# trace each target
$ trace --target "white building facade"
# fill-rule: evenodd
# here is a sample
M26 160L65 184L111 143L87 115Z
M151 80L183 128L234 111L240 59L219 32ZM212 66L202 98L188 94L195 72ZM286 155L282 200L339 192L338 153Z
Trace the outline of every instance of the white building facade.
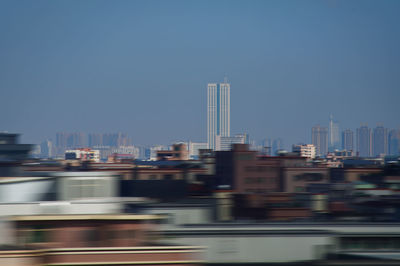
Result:
M93 150L89 148L82 148L84 149L66 150L65 153L65 159L68 160L79 160L83 161L100 162L100 151L98 150Z
M297 152L301 154L299 156L308 158L313 159L316 157L316 147L312 144L306 144L302 145L293 145L292 150L293 152Z
M223 83L212 83L208 84L207 97L207 138L208 148L214 150L216 147L216 136L226 137L230 137L230 84L225 82Z
M246 135L242 134L238 134L232 137L225 137L218 135L216 136L215 149L217 151L228 151L232 149L232 145L235 144L245 144L246 142Z

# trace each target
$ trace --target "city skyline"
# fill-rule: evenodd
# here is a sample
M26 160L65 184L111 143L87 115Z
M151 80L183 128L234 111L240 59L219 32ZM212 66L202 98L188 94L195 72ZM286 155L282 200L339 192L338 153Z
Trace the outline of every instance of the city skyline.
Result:
M218 135L214 136L216 141L214 150L218 151L223 150L230 150L231 144L236 143L250 144L250 148L266 155L277 155L279 151L285 150L291 152L287 146L296 147L307 147L312 144L315 148L315 155L319 157L325 157L328 153L348 151L352 156L369 157L378 157L390 155L400 155L400 130L387 128L381 124L377 124L375 128L369 128L368 124L362 123L359 127L354 130L349 128L342 130L339 139L340 145L334 149L329 150L329 127L317 125L311 128L312 136L311 141L306 141L302 143L287 143L284 146L284 140L280 138L265 138L261 140L257 140L251 139L247 133L243 134L236 134L230 137ZM196 156L197 154L195 150L199 148L203 149L208 148L208 142L193 142L193 140L178 140L167 143L154 143L147 145L134 143L129 135L121 132L107 133L57 132L55 140L51 138L43 140L35 149L33 156L43 158L62 158L66 150L91 148L96 150L100 150L100 155L104 158L113 153L122 154L135 154L136 158L144 159L149 158L149 154L154 153L155 150L166 150L170 149L171 145L178 143L185 143L191 155ZM329 118L329 124L332 124L332 114ZM335 127L339 128L339 123L335 121Z
M24 143L39 143L59 132L127 132L137 144L166 143L178 140L207 141L206 93L204 87L211 81L218 81L226 75L235 90L231 97L231 132L247 132L253 140L261 140L267 136L272 139L283 139L287 149L292 144L311 140L310 128L316 124L327 126L327 118L331 113L340 123L340 128L356 128L362 121L374 126L380 122L390 129L398 129L400 125L397 115L400 111L396 100L400 98L400 39L399 18L396 12L400 6L398 1L331 1L314 1L288 2L256 1L249 3L242 1L193 2L173 1L158 3L143 1L112 1L59 2L2 1L0 5L0 32L3 37L0 46L0 113L0 130L21 133Z

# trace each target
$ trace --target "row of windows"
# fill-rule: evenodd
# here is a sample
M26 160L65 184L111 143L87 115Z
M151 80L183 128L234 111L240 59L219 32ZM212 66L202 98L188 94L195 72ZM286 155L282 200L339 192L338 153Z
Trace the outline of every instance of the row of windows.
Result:
M341 249L346 250L396 250L400 249L400 237L344 237L339 239L339 244Z
M173 174L159 174L161 175L154 174L150 174L152 175L145 176L145 174L143 177L145 181L146 177L147 177L148 180L169 180L180 179L179 176L177 176ZM141 179L139 175L139 180L143 179L142 178Z
M324 175L320 173L302 173L304 174L299 174L294 176L293 179L296 181L322 181L324 177Z
M249 193L264 194L270 192L269 190L261 189L246 189L245 192Z
M267 171L269 167L265 166L246 166L245 169L246 172L263 172Z
M69 198L75 199L80 198L103 197L105 197L107 192L105 187L107 182L104 180L96 179L92 179L94 180L69 180L68 183L68 193Z
M137 230L107 230L102 238L99 230L93 229L89 229L87 230L81 230L79 233L80 240L89 244L95 242L102 240L123 239L132 239L136 238L137 234ZM52 238L53 233L51 233L57 229L38 227L28 229L23 229L18 231L18 242L23 245L27 244L36 243L47 243L56 241L58 240Z
M267 178L265 177L247 177L243 180L245 180L245 184L260 184L271 183L275 183L275 178L271 177Z

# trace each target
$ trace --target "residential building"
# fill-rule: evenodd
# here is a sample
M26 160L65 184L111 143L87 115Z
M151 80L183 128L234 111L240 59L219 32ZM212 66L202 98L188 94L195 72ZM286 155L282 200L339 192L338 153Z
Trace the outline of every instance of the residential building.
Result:
M102 135L102 144L106 146L115 147L124 146L128 146L132 145L132 140L124 133L119 132L117 133L107 133Z
M299 153L301 157L305 157L307 158L314 159L316 156L316 149L314 145L312 144L301 144L297 145L293 145L292 147L292 151L295 152Z
M226 82L222 83L209 83L207 91L207 138L208 148L214 150L216 147L216 136L226 137L230 137L230 84Z
M217 189L225 189L232 190L237 193L252 193L263 194L269 192L280 191L280 183L279 178L280 172L278 160L268 159L273 157L258 158L258 151L249 150L249 144L233 144L232 150L228 151L217 151L215 155L216 163L215 184Z
M199 151L202 149L207 149L208 147L208 143L192 142L191 141L188 143L189 157L191 159L195 159L199 158Z
M274 139L272 143L272 155L277 155L279 151L283 149L284 148L283 145L283 140L280 138L276 138L278 139Z
M90 147L96 150L99 150L100 154L100 159L102 160L106 160L108 159L111 154L112 156L112 147L108 146L107 146L99 145L101 146L96 146Z
M316 156L320 157L324 157L327 153L328 151L328 130L326 127L322 127L318 125L312 128L312 143L316 148Z
M361 127L356 129L357 146L357 150L358 156L363 157L371 157L372 155L372 133L370 127L369 129L367 125L361 125Z
M79 148L86 147L86 138L84 133L78 132L73 133L63 132L58 132L56 135L56 152L58 156L60 156L64 155L66 149L74 149Z
M347 129L342 132L342 149L349 151L354 151L354 133L352 130L348 129Z
M15 243L6 250L0 250L0 265L30 266L43 265L183 265L201 265L202 262L197 259L201 253L201 248L178 245L158 245L159 234L156 223L164 218L159 215L127 214L123 213L119 214L54 214L42 215L44 214L14 216L10 218L10 233L15 236Z
M262 147L263 145L262 152L265 155L271 156L272 154L272 142L270 138L265 138L262 142Z
M289 193L300 192L306 192L308 187L309 187L313 184L329 184L329 169L325 167L286 167L282 169L283 175L284 191Z
M88 145L91 149L92 148L96 146L102 146L103 144L103 134L97 133L92 133L88 134Z
M244 134L236 134L235 136L229 137L225 137L218 135L216 136L215 149L217 151L231 150L233 144L246 144L246 135Z
M83 161L100 162L100 151L98 150L93 150L89 148L79 148L81 149L70 150L66 150L65 153L65 159L68 160L79 160Z
M329 137L328 150L332 152L333 151L336 149L339 149L340 136L339 135L339 125L335 120L334 122L333 117L334 116L330 115L329 126Z
M388 133L386 128L385 128L381 125L380 125L373 129L373 144L372 148L373 152L373 156L378 157L382 155L387 155L388 153Z
M112 153L114 154L127 155L131 155L132 158L138 158L139 156L139 148L138 148L133 145L128 145L130 146L120 146L116 148L112 148Z
M54 155L54 146L52 141L48 139L44 141L40 144L40 157L43 158L52 158Z
M157 160L157 152L163 150L169 150L167 146L161 145L156 145L146 148L145 153L145 158L148 160Z
M173 144L171 150L161 150L157 151L157 160L188 160L188 152L187 145L183 143L179 143L177 144Z
M396 130L394 129L390 131L388 135L388 154L391 155L399 155L400 153L400 130Z

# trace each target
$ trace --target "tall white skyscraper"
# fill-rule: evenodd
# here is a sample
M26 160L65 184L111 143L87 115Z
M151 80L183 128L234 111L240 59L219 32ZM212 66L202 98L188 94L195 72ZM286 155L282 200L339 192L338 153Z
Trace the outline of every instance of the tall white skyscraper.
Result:
M215 149L216 140L216 136L226 137L230 137L230 84L225 81L224 83L212 83L208 84L207 99L207 140L209 149Z

